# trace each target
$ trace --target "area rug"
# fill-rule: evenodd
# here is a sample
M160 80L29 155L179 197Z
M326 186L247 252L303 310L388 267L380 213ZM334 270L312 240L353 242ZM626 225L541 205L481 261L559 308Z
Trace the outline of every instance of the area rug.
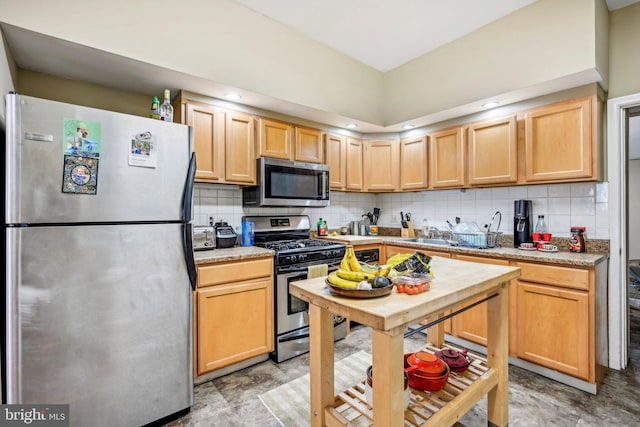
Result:
M306 374L301 377L279 386L265 393L258 396L262 402L280 423L286 427L300 427L309 425L310 415L309 392L310 386L309 381L310 375ZM334 382L335 394L340 393L356 383L365 379L367 366L371 365L371 355L364 351L360 351L339 361L334 364Z

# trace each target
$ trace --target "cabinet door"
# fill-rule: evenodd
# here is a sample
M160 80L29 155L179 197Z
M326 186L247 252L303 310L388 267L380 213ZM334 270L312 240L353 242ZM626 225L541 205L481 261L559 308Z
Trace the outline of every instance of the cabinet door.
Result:
M419 190L427 188L428 167L427 162L427 137L423 137L401 140L400 145L400 186L401 190Z
M344 190L346 187L347 160L346 162L346 137L332 134L325 134L325 157L326 163L330 168L330 188L334 190Z
M384 140L382 141L365 141L363 150L364 156L363 160L364 174L364 190L373 192L388 191L396 191L398 187L399 174L398 173L398 160L399 156L398 141L394 140Z
M227 111L226 116L225 173L225 181L230 183L249 184L256 184L256 160L254 142L253 116L242 113Z
M592 97L588 97L543 107L525 113L525 178L527 182L535 182L594 178L595 174L596 136L592 130Z
M258 118L258 157L270 157L286 159L293 159L292 146L292 140L293 128L290 124L264 118Z
M483 185L513 183L517 182L517 132L516 117L513 115L508 117L493 119L471 124L468 131L468 141L469 185Z
M487 303L484 302L455 316L452 319L451 331L452 335L486 346L487 342ZM488 264L505 265L509 266L509 261L505 260L480 257L460 255L456 254L454 258L465 261L476 262ZM464 305L467 306L487 296L477 298ZM455 310L465 307L461 306L454 309Z
M589 312L588 293L586 292L535 284L517 280L517 357L585 380L589 380Z
M186 106L186 124L192 126L193 130L194 148L196 155L197 168L195 177L196 181L205 182L217 182L224 179L224 142L225 112L208 105L193 103L188 103Z
M429 182L431 188L463 187L465 183L466 160L464 139L465 131L465 127L457 127L435 132L429 136L430 153L429 160Z
M363 190L363 151L362 140L348 137L347 142L346 156L347 160L346 173L346 190Z
M198 314L197 318L198 356L198 375L227 366L274 350L273 302L272 279L268 278L233 284L211 286L197 290Z
M295 127L295 147L294 152L295 154L294 159L298 161L317 163L323 163L322 137L322 133L320 130L301 127Z

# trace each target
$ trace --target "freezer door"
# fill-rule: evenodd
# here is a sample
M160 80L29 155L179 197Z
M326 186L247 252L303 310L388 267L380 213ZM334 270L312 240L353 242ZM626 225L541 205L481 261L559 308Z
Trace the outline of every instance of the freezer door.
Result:
M8 228L7 282L8 292L7 335L7 403L70 403L71 426L140 426L190 407L193 393L192 364L192 296L182 250L182 224Z
M154 221L181 220L181 201L189 164L191 135L188 126L24 96L7 95L6 199L6 224ZM65 153L75 152L69 134L69 126L77 121L88 128L93 151L100 155L85 168L83 163L78 164L80 171L95 170L97 179L94 194L62 192L65 170L75 170L74 163L65 162ZM135 136L144 133L150 134L155 150L153 157L133 152ZM130 159L147 159L147 167L139 166L140 162ZM83 175L73 175L81 180Z

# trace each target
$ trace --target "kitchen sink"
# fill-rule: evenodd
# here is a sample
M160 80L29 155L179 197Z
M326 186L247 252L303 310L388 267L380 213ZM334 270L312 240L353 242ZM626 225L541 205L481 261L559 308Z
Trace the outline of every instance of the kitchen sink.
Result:
M409 242L424 244L441 245L446 246L457 245L457 242L450 240L438 238L399 238L398 240L402 241Z

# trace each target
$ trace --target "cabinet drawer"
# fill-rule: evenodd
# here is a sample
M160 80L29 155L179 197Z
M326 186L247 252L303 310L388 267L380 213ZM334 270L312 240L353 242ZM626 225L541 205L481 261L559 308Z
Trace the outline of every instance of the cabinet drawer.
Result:
M515 264L521 268L521 273L520 280L534 282L544 284L584 290L589 290L589 271L580 269L556 266L533 264L519 262Z
M270 276L273 274L273 258L262 258L254 260L234 262L226 262L198 267L198 287L202 287L232 282L236 283L241 281Z

